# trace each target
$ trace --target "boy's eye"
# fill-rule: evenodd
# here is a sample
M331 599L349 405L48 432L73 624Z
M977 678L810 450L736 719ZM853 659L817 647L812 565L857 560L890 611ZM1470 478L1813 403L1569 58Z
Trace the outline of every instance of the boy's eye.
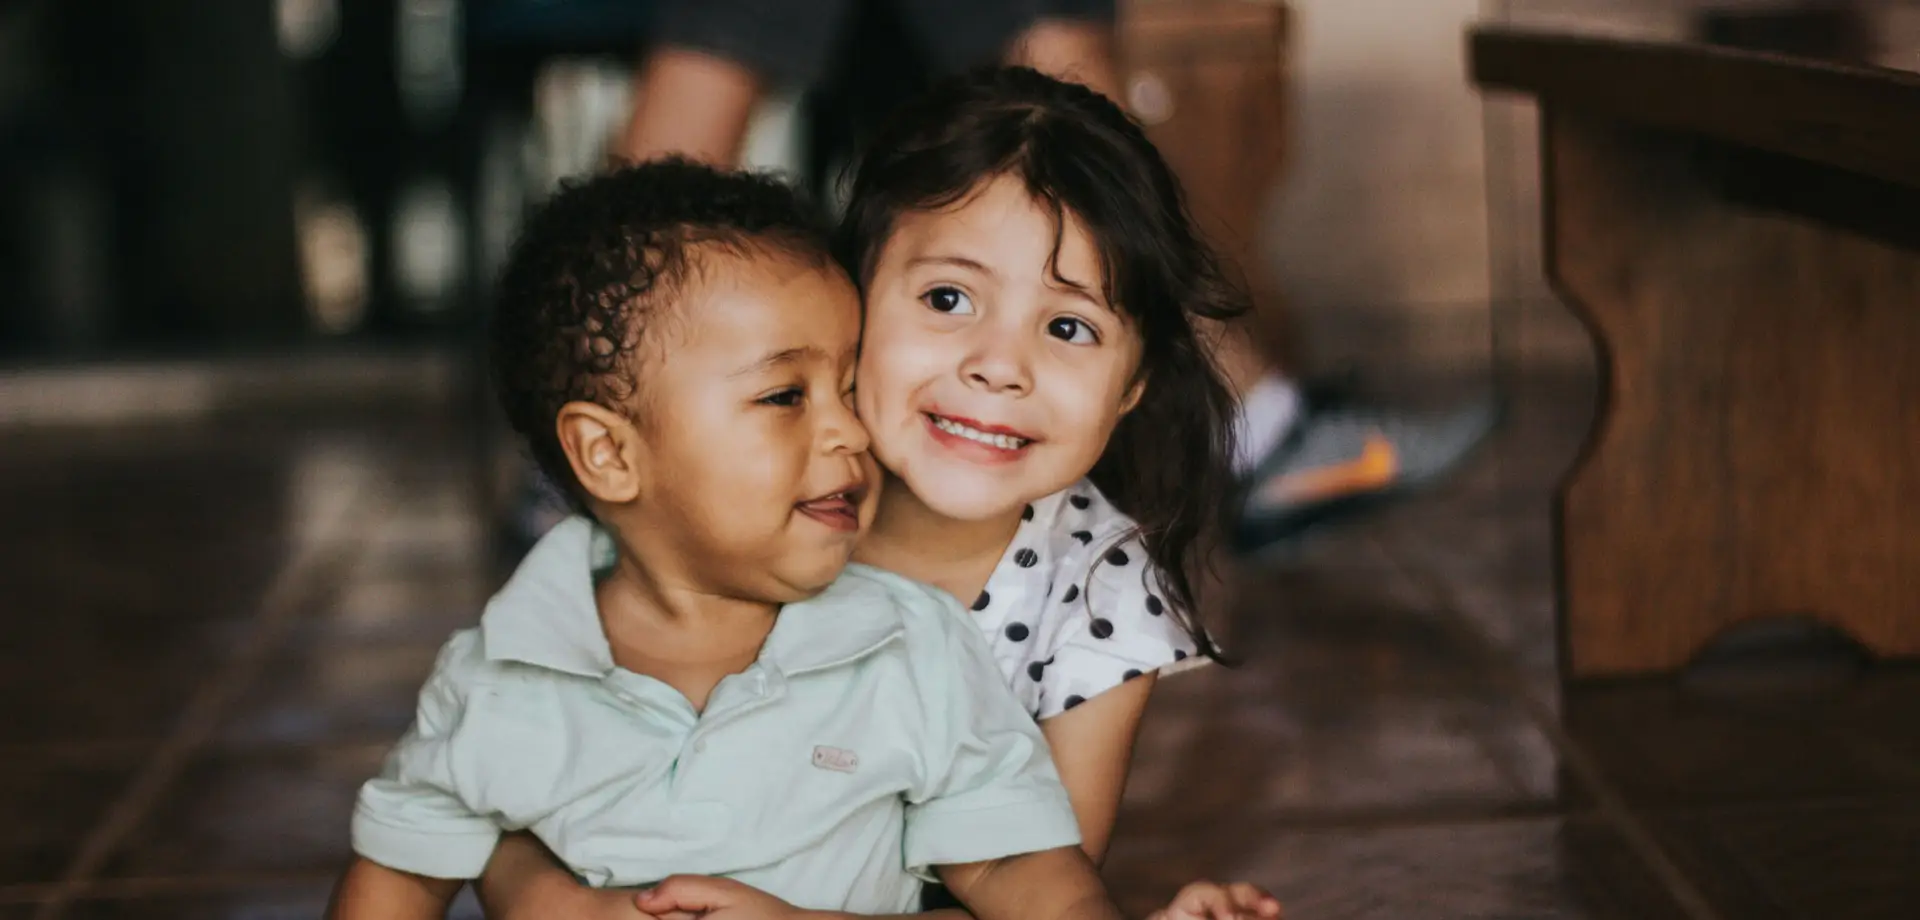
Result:
M1048 334L1073 344L1093 344L1098 342L1098 337L1091 325L1079 319L1071 317L1059 317L1050 321L1047 326Z
M922 300L930 307L938 312L955 315L968 315L974 312L970 299L964 292L950 286L943 286L932 289L922 296Z
M756 401L762 404L783 407L792 407L800 404L804 396L804 391L798 387L788 387L762 397Z

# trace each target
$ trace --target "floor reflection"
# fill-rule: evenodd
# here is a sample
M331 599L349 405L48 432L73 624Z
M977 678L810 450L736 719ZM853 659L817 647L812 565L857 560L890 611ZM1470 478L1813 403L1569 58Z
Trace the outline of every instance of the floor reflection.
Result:
M1195 874L1247 878L1273 887L1297 918L1590 918L1909 917L1920 898L1920 672L1888 666L1841 673L1770 657L1699 679L1609 683L1562 692L1556 676L1546 495L1578 447L1592 402L1591 380L1571 375L1525 378L1512 425L1496 449L1440 492L1314 544L1296 558L1230 573L1234 598L1220 619L1244 668L1209 668L1163 683L1143 734L1108 874L1127 906L1143 912ZM0 673L0 918L265 918L317 916L344 853L353 791L410 718L413 693L447 631L471 622L499 576L476 501L483 480L471 433L439 412L396 411L367 417L272 417L26 435L0 458L0 591L11 613Z

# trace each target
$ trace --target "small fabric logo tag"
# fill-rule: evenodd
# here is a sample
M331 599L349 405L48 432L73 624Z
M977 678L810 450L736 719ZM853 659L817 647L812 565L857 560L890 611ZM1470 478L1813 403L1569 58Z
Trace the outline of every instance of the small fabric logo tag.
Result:
M856 772L858 765L858 757L855 752L830 746L815 746L812 755L812 765L818 768L846 773Z

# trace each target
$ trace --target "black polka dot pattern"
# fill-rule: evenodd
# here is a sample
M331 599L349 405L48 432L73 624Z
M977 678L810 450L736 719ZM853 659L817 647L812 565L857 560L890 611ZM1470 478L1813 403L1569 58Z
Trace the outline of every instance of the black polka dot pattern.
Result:
M977 625L988 637L1001 671L1036 719L1051 718L1123 683L1152 676L1159 668L1196 657L1189 640L1181 635L1151 558L1137 540L1125 536L1134 523L1104 501L1092 483L1082 482L1073 488L1021 507L1018 533L972 607ZM1069 656L1056 666L1056 652Z

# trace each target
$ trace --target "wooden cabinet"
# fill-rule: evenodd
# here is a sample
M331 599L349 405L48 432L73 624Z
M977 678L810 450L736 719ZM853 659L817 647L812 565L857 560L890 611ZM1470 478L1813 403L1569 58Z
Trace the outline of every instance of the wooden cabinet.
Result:
M1193 214L1218 247L1244 271L1255 291L1267 288L1256 272L1255 245L1264 208L1284 169L1288 118L1287 57L1290 17L1287 5L1265 0L1123 0L1119 22L1123 88L1129 110L1139 119L1181 180Z

